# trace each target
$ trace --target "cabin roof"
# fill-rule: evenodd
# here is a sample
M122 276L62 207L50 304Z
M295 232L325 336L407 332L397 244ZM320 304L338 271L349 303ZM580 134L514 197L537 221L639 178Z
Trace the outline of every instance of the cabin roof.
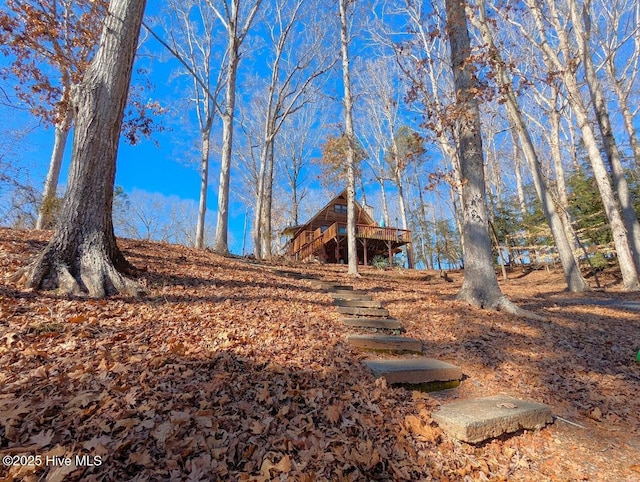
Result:
M310 224L316 224L331 206L338 203L338 201L344 201L345 205L347 202L347 191L345 189L333 198L313 216L305 223L297 226L292 226L285 228L282 232L283 235L291 235L296 236ZM355 201L357 219L357 223L359 224L376 225L375 221L357 201Z

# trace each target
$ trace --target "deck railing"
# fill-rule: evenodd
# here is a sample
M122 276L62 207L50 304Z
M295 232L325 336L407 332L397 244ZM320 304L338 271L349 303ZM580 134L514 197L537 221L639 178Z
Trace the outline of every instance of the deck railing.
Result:
M305 240L299 244L294 245L294 255L299 259L305 259L313 254L325 244L340 235L346 236L346 223L334 223L323 232L320 227L312 232L307 230L299 236ZM357 224L356 227L356 237L363 239L372 239L388 241L400 243L407 243L411 242L411 231L390 227L385 227Z
M404 242L406 243L411 242L411 231L390 227L384 227L358 224L356 227L356 237L362 238L383 240L397 242Z

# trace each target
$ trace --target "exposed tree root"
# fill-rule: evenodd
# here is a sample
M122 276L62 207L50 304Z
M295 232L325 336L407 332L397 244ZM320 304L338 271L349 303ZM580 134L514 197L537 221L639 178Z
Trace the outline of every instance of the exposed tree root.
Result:
M79 250L82 254L74 260L72 256L65 256L56 249L55 245L50 244L27 266L15 273L11 278L17 285L36 290L56 290L61 294L69 294L99 298L119 293L131 296L139 296L146 293L146 289L136 282L124 276L116 267L104 250L94 247L83 250ZM118 251L118 264L130 269L131 266Z
M470 295L462 291L457 296L458 300L467 302L473 306L484 309L502 311L520 317L538 321L549 321L547 318L525 309L521 308L508 299L507 297L501 294L499 296L489 299L475 295Z
M521 308L512 302L504 295L499 301L497 305L496 309L521 317L537 321L542 321L544 322L549 321L548 318L544 317L533 312L525 309Z

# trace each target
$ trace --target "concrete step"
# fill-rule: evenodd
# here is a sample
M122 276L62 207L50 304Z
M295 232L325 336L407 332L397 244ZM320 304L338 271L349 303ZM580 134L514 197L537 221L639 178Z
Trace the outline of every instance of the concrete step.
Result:
M392 318L342 318L342 323L347 326L358 328L387 329L385 330L403 330L402 322Z
M366 300L348 300L334 299L334 305L338 306L347 307L353 307L374 308L382 308L380 301Z
M470 443L478 443L494 437L524 429L531 430L538 429L553 421L551 407L540 403L522 400L502 395L466 400L450 403L442 406L432 414L432 418L446 432L455 438Z
M384 377L388 384L426 384L432 382L447 382L462 379L462 372L460 368L451 364L434 359L419 357L414 358L382 359L367 359L362 362L371 370L377 378Z
M347 335L347 342L357 348L368 350L375 350L399 352L422 352L422 341L417 339L399 336L381 335L368 334L366 335Z
M335 300L352 300L371 301L372 297L367 294L351 294L353 293L348 294L330 293L330 296Z
M382 317L389 317L389 311L384 308L369 308L363 307L341 306L337 307L337 311L342 314L349 315L365 316Z

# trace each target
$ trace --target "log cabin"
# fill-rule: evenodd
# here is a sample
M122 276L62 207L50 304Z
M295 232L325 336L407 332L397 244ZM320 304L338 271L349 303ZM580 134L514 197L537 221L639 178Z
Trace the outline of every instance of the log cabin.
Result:
M348 263L347 236L347 194L345 189L320 210L305 224L286 228L282 234L291 238L286 245L286 254L300 261L318 260L323 263ZM402 246L411 243L411 231L401 229L377 225L373 218L372 212L364 208L356 200L356 232L358 259L359 264L370 264L374 256L380 255L388 257L391 265L393 256L400 251Z

